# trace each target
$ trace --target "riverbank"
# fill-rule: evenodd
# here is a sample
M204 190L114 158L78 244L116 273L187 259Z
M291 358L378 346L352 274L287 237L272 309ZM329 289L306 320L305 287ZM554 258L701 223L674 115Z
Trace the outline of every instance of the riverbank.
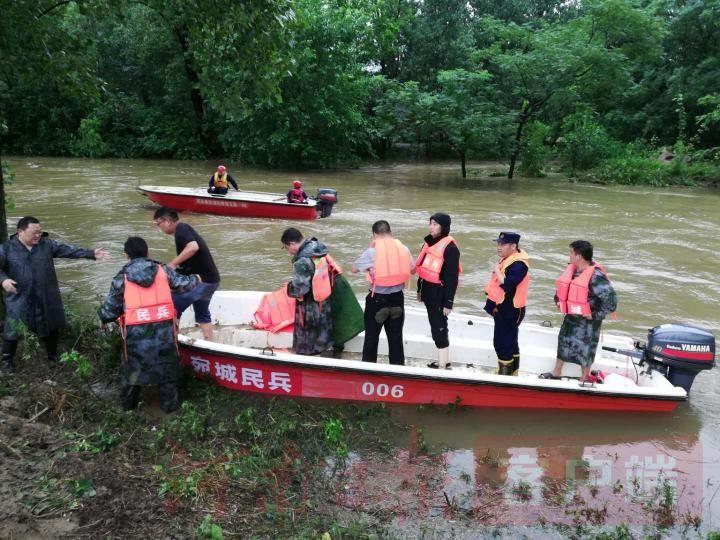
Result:
M5 454L0 471L0 490L6 503L0 509L0 537L18 538L177 537L214 538L458 538L536 536L591 538L637 538L670 533L692 538L704 536L702 518L678 496L679 486L661 478L648 489L637 479L606 485L592 475L592 462L577 462L583 482L565 475L555 476L551 459L539 485L529 476L516 477L518 452L501 453L490 437L470 455L448 451L417 424L399 423L391 408L262 398L227 391L194 379L187 382L182 409L168 416L159 411L156 391L146 390L139 410L126 412L117 407L116 366L119 343L117 334L97 334L93 322L71 314L62 364L49 367L32 338L25 345L17 374L0 378L0 453ZM417 410L418 416L439 415L468 426L461 410L450 406ZM567 452L566 441L548 441Z

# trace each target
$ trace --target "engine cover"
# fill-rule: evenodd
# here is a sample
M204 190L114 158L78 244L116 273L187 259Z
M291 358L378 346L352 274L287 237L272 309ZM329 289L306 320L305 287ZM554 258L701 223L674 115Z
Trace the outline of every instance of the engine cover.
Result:
M649 330L646 351L652 361L658 362L669 366L682 368L686 370L697 371L712 369L715 365L715 338L708 330L695 326L683 324L664 324Z

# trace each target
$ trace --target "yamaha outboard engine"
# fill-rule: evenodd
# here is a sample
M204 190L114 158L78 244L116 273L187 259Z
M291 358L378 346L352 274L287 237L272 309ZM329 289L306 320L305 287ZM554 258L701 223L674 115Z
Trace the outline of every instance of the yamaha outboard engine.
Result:
M329 188L319 188L315 197L317 201L319 217L324 218L331 216L333 206L338 202L338 194L337 190Z
M671 384L684 388L688 394L696 376L701 371L711 369L715 366L715 338L710 332L702 328L685 324L665 324L649 329L647 343L636 342L634 351L619 350L603 346L604 349L632 356L641 360L640 364L648 364L649 368L661 372Z
M715 340L713 335L707 330L694 326L678 324L664 324L649 330L645 354L648 361L661 370L666 370L666 376L671 384L682 387L689 393L695 377L700 371L710 369L715 366Z

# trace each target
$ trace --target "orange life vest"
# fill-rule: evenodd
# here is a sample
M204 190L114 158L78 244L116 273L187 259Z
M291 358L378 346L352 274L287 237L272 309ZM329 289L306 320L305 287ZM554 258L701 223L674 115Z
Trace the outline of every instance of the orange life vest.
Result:
M125 274L124 287L124 314L121 319L121 324L127 326L168 321L174 320L175 314L170 288L167 277L162 265L158 265L158 269L153 284L148 287L143 287L128 280Z
M428 282L436 284L442 284L440 277L441 270L444 262L444 252L447 246L453 243L457 246L457 243L452 236L446 236L432 246L425 242L419 255L416 260L416 270L418 277ZM459 264L459 274L462 274L462 266Z
M556 294L558 298L558 305L562 314L582 315L581 316L591 315L591 308L588 301L589 287L595 268L600 269L607 277L607 273L601 264L595 262L582 271L578 277L574 279L574 275L577 269L574 264L569 264L556 282Z
M227 172L223 173L222 177L216 171L214 174L214 187L217 188L228 188L229 184L227 178Z
M253 327L258 329L267 330L272 333L276 333L285 330L292 330L295 320L295 313L296 299L287 295L287 284L280 289L274 292L265 294L262 299L254 315Z
M322 302L331 296L334 276L343 272L340 267L329 254L321 257L312 257L315 267L315 269L312 281L312 285L313 299L317 302Z
M368 282L372 284L372 294L377 286L389 287L404 284L410 279L412 268L412 263L410 255L407 249L400 241L390 237L376 238L369 246L375 248L375 261L371 272L366 272L366 278Z
M504 274L509 266L515 262L520 261L524 263L528 266L528 273L518 285L513 300L513 304L515 308L521 308L526 306L530 281L529 264L529 258L526 251L519 251L507 257L501 263L501 270ZM505 300L505 292L502 288L498 279L494 271L485 289L488 299L499 305Z

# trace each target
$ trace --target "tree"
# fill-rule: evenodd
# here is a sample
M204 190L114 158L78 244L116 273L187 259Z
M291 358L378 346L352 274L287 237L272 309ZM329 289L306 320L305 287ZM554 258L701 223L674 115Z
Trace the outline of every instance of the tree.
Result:
M657 18L624 0L592 1L583 3L582 16L564 23L553 22L542 25L539 29L527 25L505 24L493 19L484 19L481 23L484 32L492 36L492 44L479 52L477 59L493 73L510 98L508 105L515 110L515 132L508 176L512 179L523 144L524 130L529 122L544 111L552 99L566 108L589 98L611 100L619 89L630 83L631 66L634 60L646 57L657 51L662 33L662 24Z
M217 150L217 129L206 122L207 107L211 107L227 120L236 121L242 118L256 101L270 101L278 98L281 75L289 69L292 63L291 36L288 29L295 16L289 0L247 0L240 2L233 0L148 0L139 2L153 9L176 39L190 90L190 99L196 120L197 129L208 154Z
M457 70L441 71L438 76L438 82L440 89L434 96L433 110L434 114L433 122L460 158L462 178L466 178L466 161L468 153L474 151L482 151L486 154L497 154L503 137L503 126L508 124L504 113L490 98L492 94L489 88L490 75L487 71L474 72L458 69Z

